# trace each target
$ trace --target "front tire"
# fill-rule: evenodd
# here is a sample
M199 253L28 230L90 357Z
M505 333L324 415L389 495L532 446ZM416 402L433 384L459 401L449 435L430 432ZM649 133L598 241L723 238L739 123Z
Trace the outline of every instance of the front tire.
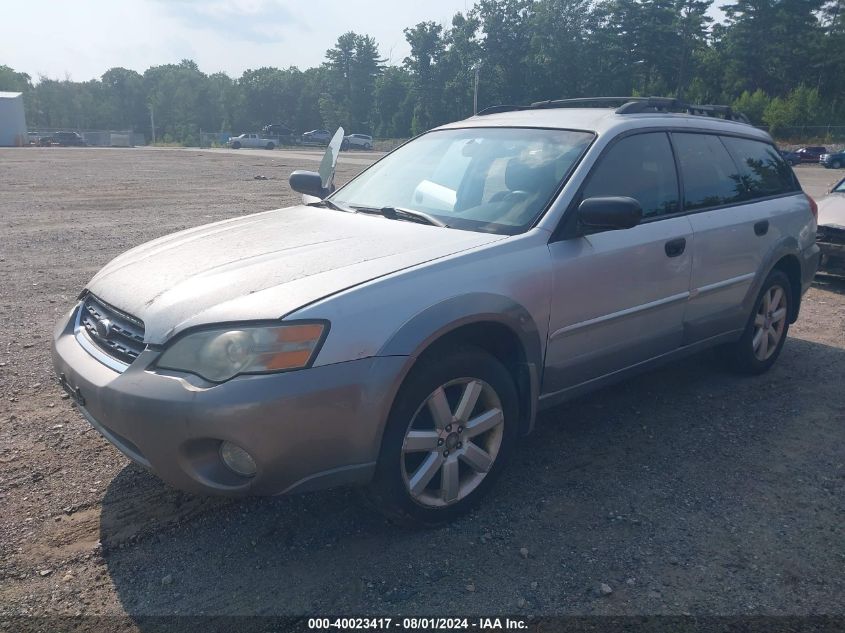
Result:
M504 466L516 444L519 420L517 392L509 372L495 357L478 348L466 347L453 352L436 353L423 358L406 379L395 400L386 426L375 478L369 490L369 496L387 517L403 523L432 525L450 520L468 511L484 495Z
M239 142L235 142L230 146L234 149L240 149L241 147L241 143Z
M779 270L773 270L765 281L755 303L754 308L741 338L738 342L722 346L719 351L731 368L738 372L755 375L764 373L774 364L780 354L787 337L793 297L790 281L786 274Z

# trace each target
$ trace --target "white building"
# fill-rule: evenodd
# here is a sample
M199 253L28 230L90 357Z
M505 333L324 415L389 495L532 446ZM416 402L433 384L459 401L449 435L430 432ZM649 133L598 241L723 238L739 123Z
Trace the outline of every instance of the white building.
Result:
M27 144L27 131L22 93L18 92L0 92L0 146L21 146Z

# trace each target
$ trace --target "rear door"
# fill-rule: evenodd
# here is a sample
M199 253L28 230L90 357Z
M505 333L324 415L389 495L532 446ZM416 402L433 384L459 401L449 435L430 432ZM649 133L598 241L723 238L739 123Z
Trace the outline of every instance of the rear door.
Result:
M791 170L772 146L761 141L713 134L676 132L671 135L678 159L684 197L684 207L695 231L696 249L693 263L691 293L685 318L685 345L744 328L747 314L743 303L767 254L784 233L785 227L780 220L781 214L791 203L783 198L796 192L798 187Z
M679 214L679 189L673 156L667 132L647 132L623 137L611 145L598 160L575 203L590 197L627 196L636 199L643 208L644 218L641 224L631 229L607 231L552 242L549 246L554 271L549 336L542 392L550 395L672 351L681 345L684 308L689 292L693 247L693 234L689 219Z

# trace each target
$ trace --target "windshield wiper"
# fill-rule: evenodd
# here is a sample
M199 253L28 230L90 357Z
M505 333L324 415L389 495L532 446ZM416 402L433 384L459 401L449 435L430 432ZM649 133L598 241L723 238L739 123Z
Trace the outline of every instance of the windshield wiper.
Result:
M378 208L352 205L353 209L358 212L367 213L380 214L389 219L404 220L427 224L440 227L448 227L448 225L433 216L423 212L399 207L387 206Z
M317 202L308 203L307 206L323 207L328 208L339 211L354 213L354 210L338 204L334 202L329 199L323 199Z

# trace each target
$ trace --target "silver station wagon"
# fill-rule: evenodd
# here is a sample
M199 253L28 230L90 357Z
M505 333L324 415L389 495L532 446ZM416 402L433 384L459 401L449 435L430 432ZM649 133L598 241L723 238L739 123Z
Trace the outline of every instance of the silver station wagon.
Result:
M92 279L54 333L54 363L61 382L91 424L126 455L176 487L199 493L276 495L350 484L362 485L390 517L426 523L449 519L477 502L510 458L519 436L531 431L538 410L671 359L714 346L734 370L762 373L775 363L818 265L815 206L767 136L724 106L694 106L663 98L550 101L523 107L498 107L423 134L381 159L336 191L331 181L343 131L336 133L318 172L293 172L290 186L304 194L302 205L219 222L156 239L115 258Z

